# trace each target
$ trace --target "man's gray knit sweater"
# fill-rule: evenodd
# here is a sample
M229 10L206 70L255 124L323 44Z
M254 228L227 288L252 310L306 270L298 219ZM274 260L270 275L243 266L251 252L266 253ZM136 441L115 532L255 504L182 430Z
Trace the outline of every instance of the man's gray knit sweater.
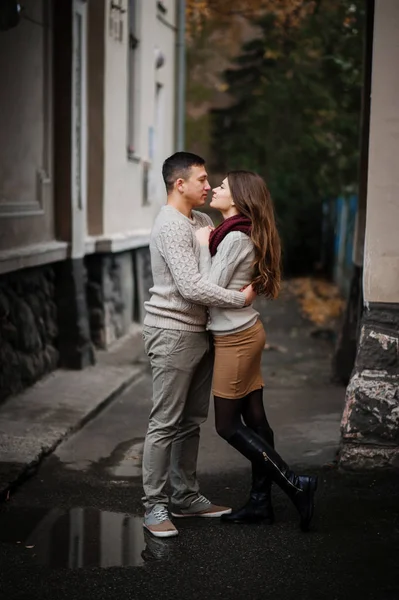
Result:
M213 224L208 216L197 211L192 211L192 219L188 218L171 206L167 205L162 208L154 223L150 242L151 262L154 285L150 290L151 298L144 304L147 312L143 325L167 329L176 329L197 332L204 331L207 320L206 306L216 306L228 308L243 308L246 299L242 292L227 290L204 279L199 272L200 247L195 236L196 229Z

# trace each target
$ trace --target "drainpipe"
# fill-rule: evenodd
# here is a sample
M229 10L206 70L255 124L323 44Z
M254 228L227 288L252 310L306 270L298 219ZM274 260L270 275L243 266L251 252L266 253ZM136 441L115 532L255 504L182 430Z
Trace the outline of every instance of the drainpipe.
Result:
M177 82L177 134L176 145L177 151L183 151L185 146L185 93L186 81L185 40L185 18L186 4L185 0L178 0L178 21L177 44L177 59L178 63Z

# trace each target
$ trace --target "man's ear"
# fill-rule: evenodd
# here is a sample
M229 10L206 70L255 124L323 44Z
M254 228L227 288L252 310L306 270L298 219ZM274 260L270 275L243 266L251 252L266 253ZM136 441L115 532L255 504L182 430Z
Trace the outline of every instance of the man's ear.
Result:
M184 191L183 189L184 179L182 178L178 178L175 183L176 187L177 190L182 193Z

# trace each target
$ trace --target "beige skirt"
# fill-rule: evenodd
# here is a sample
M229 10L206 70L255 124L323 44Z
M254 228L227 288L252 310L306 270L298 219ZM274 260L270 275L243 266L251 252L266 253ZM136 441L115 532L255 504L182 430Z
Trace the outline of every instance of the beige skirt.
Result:
M252 327L240 332L228 335L214 336L215 357L213 381L213 394L218 397L236 399L242 398L251 392L264 386L261 370L261 360L266 338L262 323L259 319Z

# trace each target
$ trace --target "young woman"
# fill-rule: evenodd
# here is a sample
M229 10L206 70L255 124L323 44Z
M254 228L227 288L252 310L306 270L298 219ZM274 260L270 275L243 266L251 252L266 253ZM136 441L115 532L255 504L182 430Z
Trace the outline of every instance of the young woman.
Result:
M222 521L243 523L265 520L273 523L274 517L271 501L271 486L274 481L290 498L299 512L301 529L308 530L314 508L314 494L317 487L317 477L297 476L274 450L274 436L265 413L262 395L264 384L261 373L261 357L265 342L265 334L258 312L251 306L240 309L209 308L208 328L214 336L215 356L213 388L216 428L218 434L250 461L252 468L252 486L248 502L240 509L222 517ZM250 282L258 295L276 299L280 288L280 263L281 253L279 236L275 224L274 211L270 195L264 180L257 174L246 171L235 171L229 173L220 186L214 189L210 206L220 211L224 220L214 231L209 227L202 228L195 234L201 246L200 271L206 278L220 286L235 290L239 290Z

